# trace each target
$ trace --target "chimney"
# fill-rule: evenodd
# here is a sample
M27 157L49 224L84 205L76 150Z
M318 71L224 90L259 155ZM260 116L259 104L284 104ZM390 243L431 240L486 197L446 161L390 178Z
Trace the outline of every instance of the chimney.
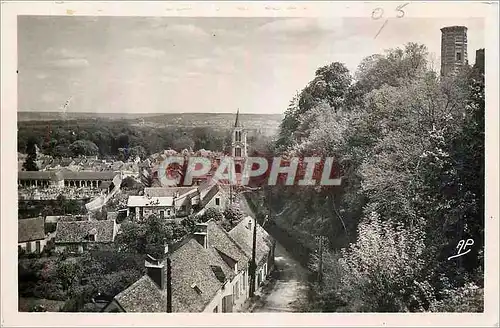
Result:
M248 222L246 228L250 230L252 230L252 221L249 217Z
M208 224L206 223L197 223L195 228L194 237L205 249L208 248Z
M154 258L150 255L147 255L145 262L145 266L147 270L147 274L157 285L161 290L164 290L165 286L165 271L164 264L162 263L158 260Z

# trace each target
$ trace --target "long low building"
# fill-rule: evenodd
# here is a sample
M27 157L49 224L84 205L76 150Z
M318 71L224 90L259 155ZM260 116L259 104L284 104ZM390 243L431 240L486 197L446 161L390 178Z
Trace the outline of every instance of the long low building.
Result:
M103 182L110 182L120 172L108 171L95 172L83 171L76 172L65 170L58 171L18 171L18 187L37 187L41 188L54 187L80 187L99 188Z

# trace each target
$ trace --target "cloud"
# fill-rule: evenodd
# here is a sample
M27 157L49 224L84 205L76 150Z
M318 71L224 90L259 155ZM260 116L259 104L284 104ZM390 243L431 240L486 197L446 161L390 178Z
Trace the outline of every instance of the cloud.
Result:
M185 75L188 77L198 77L203 75L203 73L196 71L189 71L191 72L187 72Z
M89 66L89 62L86 59L82 58L64 58L66 59L61 59L52 61L52 65L57 67L68 68L76 68L85 67Z
M169 34L173 34L173 36L184 37L188 37L205 38L209 37L209 34L202 29L194 25L190 24L182 25L184 24L177 24L175 25L167 25L163 31L164 33Z
M231 57L237 57L242 56L246 54L246 49L242 46L228 46L224 47L220 46L213 47L212 54L218 57L228 56Z
M193 58L188 61L188 66L192 66L196 68L203 68L208 66L212 61L210 58Z
M267 23L258 27L256 31L260 34L265 33L288 34L290 35L295 34L320 33L331 32L336 32L342 28L342 20L334 17L328 18L301 18L281 19Z
M90 66L88 61L83 54L75 50L67 48L58 48L50 47L45 50L44 55L49 60L49 64L56 67L67 68L77 68ZM48 77L44 74L39 74L36 78L43 79Z
M157 58L165 56L165 52L163 50L159 50L147 47L138 47L136 48L129 48L125 49L125 53L133 55L146 57L153 58Z
M64 58L80 58L84 57L81 53L75 50L70 49L66 48L55 48L51 47L47 49L46 49L44 53L46 55L51 57Z

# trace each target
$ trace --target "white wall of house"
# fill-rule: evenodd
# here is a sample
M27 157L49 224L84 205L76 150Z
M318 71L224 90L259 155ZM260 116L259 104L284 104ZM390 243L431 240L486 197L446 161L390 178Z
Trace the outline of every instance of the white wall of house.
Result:
M146 218L151 215L155 214L156 215L160 215L162 210L164 213L164 217L167 217L175 214L175 210L174 207L170 206L147 206L149 207L135 207L135 214L136 218L140 218L141 212L141 208L142 208L142 217Z
M212 300L210 302L205 308L203 311L204 312L210 313L213 312L221 313L222 311L222 295L223 291L221 290L219 290Z
M83 251L83 245L81 244L63 244L57 245L56 243L55 250L56 252L61 253L66 252L64 251L69 251L78 253L82 253Z
M246 270L242 270L230 281L225 284L224 289L220 289L209 304L206 307L203 312L214 312L223 313L223 298L232 295L232 312L235 312L240 309L248 297L248 283L245 283L245 279L248 279L248 274ZM213 310L217 307L217 311Z
M206 204L205 208L213 207L217 208L221 210L224 210L227 206L229 200L227 196L222 192L219 189L219 192Z
M47 243L47 240L43 239L43 240L32 241L20 243L18 243L18 249L20 246L20 248L29 253L33 253L42 252ZM37 248L39 247L39 251ZM39 246L36 246L38 245L39 243Z

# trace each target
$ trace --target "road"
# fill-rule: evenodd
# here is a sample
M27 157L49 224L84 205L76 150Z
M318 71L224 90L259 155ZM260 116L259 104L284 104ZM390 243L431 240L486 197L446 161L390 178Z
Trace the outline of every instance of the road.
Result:
M261 297L251 312L301 312L301 308L306 301L307 287L307 271L296 261L289 254L281 245L277 244L275 251L275 263L278 271L276 280L270 283L268 288L265 287L256 294Z
M291 256L280 243L276 243L275 253L276 279L256 292L258 299L249 312L302 312L307 301L307 279L308 271L304 268L295 260ZM235 202L243 212L254 217L256 216L251 209L246 199L242 194L235 198Z

